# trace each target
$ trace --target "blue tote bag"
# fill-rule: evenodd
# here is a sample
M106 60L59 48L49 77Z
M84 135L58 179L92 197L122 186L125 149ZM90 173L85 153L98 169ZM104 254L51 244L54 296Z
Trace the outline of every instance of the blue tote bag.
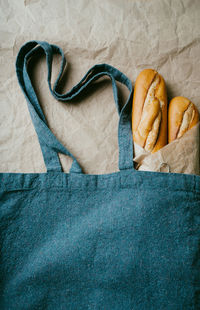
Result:
M29 41L21 47L16 59L16 70L19 83L27 101L30 113L39 141L47 170L47 173L0 173L0 192L0 310L40 309L91 310L187 310L199 309L199 246L200 186L200 176L157 172L136 171L133 166L133 150L131 124L132 90L131 81L121 72L105 63L92 67L79 83L66 94L57 93L58 84L65 65L64 53L58 46L49 44L44 41ZM50 130L31 83L28 73L28 63L32 56L38 57L45 52L48 71L48 82L51 93L59 101L69 101L86 89L92 82L105 75L109 76L112 82L114 98L119 115L118 137L119 143L119 171L110 174L96 175L84 174L76 158L64 147ZM53 89L51 87L51 74L53 55L58 52L62 57L61 68ZM125 84L129 91L128 100L122 108L119 102L116 81ZM69 155L74 160L69 173L64 173L57 153Z

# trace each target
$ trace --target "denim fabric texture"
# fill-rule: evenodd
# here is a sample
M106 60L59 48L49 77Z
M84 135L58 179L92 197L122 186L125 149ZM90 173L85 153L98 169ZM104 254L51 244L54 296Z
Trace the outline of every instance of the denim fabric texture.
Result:
M99 64L92 67L78 84L65 94L59 94L56 90L65 65L65 58L61 48L43 41L29 41L22 46L17 56L16 65L17 78L27 101L30 113L39 141L47 169L47 173L0 173L0 241L1 245L0 260L0 310L32 310L37 309L62 310L193 310L200 309L199 253L200 183L200 176L169 173L136 171L133 166L133 149L131 125L132 93L132 83L125 75L115 68L106 64ZM61 144L50 130L31 83L28 73L28 62L33 56L38 57L45 52L48 71L48 82L51 93L59 101L69 101L80 94L92 82L105 75L109 76L112 82L114 98L119 115L118 137L119 143L119 171L110 174L96 175L84 174L76 158ZM56 52L62 56L60 72L53 88L51 88L51 73L53 56ZM121 107L119 101L116 81L125 84L129 91L129 96L125 105ZM63 172L57 153L67 154L74 159L69 173Z

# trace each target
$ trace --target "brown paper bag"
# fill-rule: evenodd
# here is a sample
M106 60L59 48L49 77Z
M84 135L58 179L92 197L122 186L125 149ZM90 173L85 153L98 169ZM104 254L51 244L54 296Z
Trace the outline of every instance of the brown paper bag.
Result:
M162 172L181 173L200 175L199 154L199 130L200 122L192 128L184 134L181 138L177 139L170 143L165 146L155 153L151 154L135 143L134 144L134 151L135 157L133 159L136 170Z

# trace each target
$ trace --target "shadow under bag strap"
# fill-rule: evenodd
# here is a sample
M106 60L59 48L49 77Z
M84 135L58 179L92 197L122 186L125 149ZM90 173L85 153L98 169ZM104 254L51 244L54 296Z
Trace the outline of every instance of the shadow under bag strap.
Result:
M48 71L48 75L47 79L50 91L55 98L60 101L69 101L77 96L92 82L105 75L109 76L111 78L115 103L120 116L119 121L118 133L119 149L119 169L121 170L133 168L133 150L131 126L131 109L132 105L131 101L132 93L132 83L125 75L115 68L106 64L102 64L96 65L90 69L78 84L65 94L60 94L57 92L58 84L64 70L66 62L62 49L55 45L51 45L44 41L30 41L22 46L17 56L16 65L16 70L19 83L23 91L27 101L32 120L34 124L41 147L45 163L47 168L47 172L52 171L63 171L58 157L58 153L66 154L73 158L73 163L70 172L77 173L82 173L82 170L76 159L57 139L48 127L47 123L31 83L27 70L28 61L33 56L40 56L41 52L45 52ZM59 53L62 57L60 72L59 73L53 88L51 86L51 75L53 55ZM122 109L119 103L116 81L118 81L126 85L130 93L126 103Z

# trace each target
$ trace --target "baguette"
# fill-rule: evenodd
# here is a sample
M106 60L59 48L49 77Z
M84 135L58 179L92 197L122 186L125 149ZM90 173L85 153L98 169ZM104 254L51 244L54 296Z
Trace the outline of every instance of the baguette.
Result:
M183 136L186 131L190 129L199 122L199 114L197 109L195 105L188 99L184 97L180 96L177 97L173 98L170 102L168 110L168 143L172 142L174 140Z
M165 83L163 77L156 71L152 69L144 69L138 76L136 80L133 99L132 120L132 125L133 141L142 147L147 151L153 153L157 151L167 144L167 96Z

